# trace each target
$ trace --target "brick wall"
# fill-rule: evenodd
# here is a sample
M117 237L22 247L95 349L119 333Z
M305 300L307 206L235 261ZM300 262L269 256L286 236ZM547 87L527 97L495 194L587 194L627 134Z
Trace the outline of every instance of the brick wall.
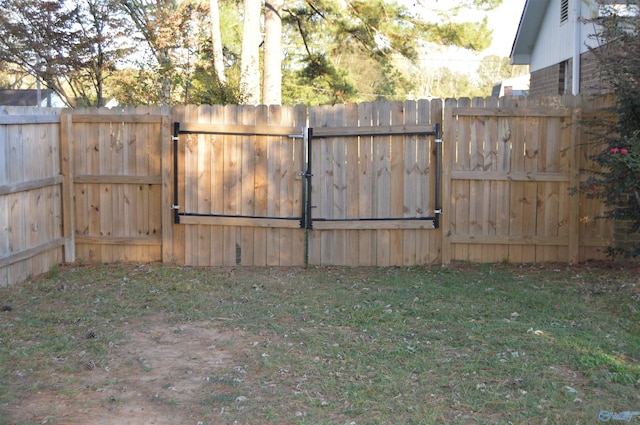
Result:
M570 94L572 90L573 66L573 60L570 59L562 64L555 64L551 66L531 73L530 86L529 95L544 96L548 96L569 93ZM591 52L587 52L581 55L581 71L580 92L583 94L602 94L610 92L609 86L606 79L601 71L596 56Z
M597 59L594 53L590 52L587 52L581 55L581 76L580 89L582 93L589 94L603 94L611 92L611 87L608 82L608 80L605 76L603 71L601 70Z
M550 96L559 94L560 78L560 64L556 64L551 66L531 73L529 94L532 96Z

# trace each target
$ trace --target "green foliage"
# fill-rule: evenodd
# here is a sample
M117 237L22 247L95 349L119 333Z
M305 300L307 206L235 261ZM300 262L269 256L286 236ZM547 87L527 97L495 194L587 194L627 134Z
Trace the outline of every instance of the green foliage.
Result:
M582 187L589 196L602 198L605 203L612 208L607 213L607 217L617 220L628 220L633 223L631 231L636 232L640 230L640 130L636 130L629 134L610 139L608 147L590 158L604 169L589 179ZM615 255L621 254L627 257L635 257L640 255L640 245L636 245L630 248L610 248L610 254Z
M444 24L430 26L430 31L433 35L435 41L439 44L450 46L457 46L477 51L487 49L491 43L491 31L488 27L488 22L485 17L481 24L469 22L458 23L450 21Z
M343 103L352 100L355 94L355 90L346 73L338 69L322 54L317 54L312 57L307 58L305 67L291 75L293 83L285 83L283 90L283 99L310 105L319 104L328 104Z
M581 187L588 196L601 198L610 209L606 213L607 219L626 220L633 222L632 232L640 230L640 55L640 39L636 36L640 31L640 16L620 13L620 9L608 6L604 2L601 6L601 15L598 19L599 30L596 35L601 47L592 51L598 59L606 81L610 84L616 96L615 121L600 124L604 143L600 152L590 158L602 168ZM611 255L623 254L626 258L640 255L640 244L629 248L610 248Z

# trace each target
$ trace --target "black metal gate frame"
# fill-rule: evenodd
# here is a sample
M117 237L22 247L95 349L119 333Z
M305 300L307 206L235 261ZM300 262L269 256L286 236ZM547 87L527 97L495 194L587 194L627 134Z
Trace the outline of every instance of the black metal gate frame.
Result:
M193 216L283 220L287 221L299 220L300 228L307 230L313 230L313 221L334 222L382 222L391 220L412 221L432 221L435 229L439 228L439 218L442 212L441 205L441 186L442 146L441 130L439 123L433 124L433 130L425 130L423 126L406 126L401 132L381 129L373 127L369 131L341 133L339 128L333 129L322 128L315 134L312 128L305 127L300 134L295 134L296 129L291 127L261 127L270 131L256 131L256 126L188 124L183 126L178 122L174 122L172 139L173 143L174 202L171 208L174 210L174 223L181 224L181 217ZM436 158L435 197L434 216L430 217L369 218L339 219L312 218L312 172L311 149L314 138L390 136L399 136L406 135L431 136L435 137ZM297 217L279 217L192 213L179 211L178 180L179 165L178 156L179 134L209 134L234 135L277 136L303 139L305 170L299 174L304 179L302 187L302 197L303 201L301 215Z
M313 229L313 221L332 222L383 222L391 220L398 221L432 221L435 229L439 228L439 218L442 212L440 201L441 186L440 182L442 154L441 149L442 142L440 124L435 123L432 130L419 129L426 126L405 126L401 132L388 130L386 131L376 127L370 127L371 131L361 132L340 132L340 128L320 128L318 133L314 134L313 128L308 128L306 164L306 169L303 175L306 182L306 191L307 197L303 196L304 204L306 210L303 216L304 229ZM433 217L364 218L340 219L312 218L311 209L313 208L311 199L312 173L311 148L313 139L323 138L346 137L399 136L412 136L410 135L425 136L431 136L435 137L436 149L435 205Z
M184 134L210 134L244 136L276 136L294 138L303 138L303 134L295 134L296 129L292 127L263 126L261 129L268 129L268 131L256 131L256 126L238 125L187 124L181 126L180 122L174 122L172 139L173 143L173 168L174 176L173 181L174 201L172 207L174 214L174 224L182 224L181 217L208 217L231 218L262 219L289 221L300 221L299 227L304 229L303 222L303 217L299 216L295 217L278 217L222 214L209 214L185 212L180 212L178 189L178 178L179 168L178 153L179 135Z

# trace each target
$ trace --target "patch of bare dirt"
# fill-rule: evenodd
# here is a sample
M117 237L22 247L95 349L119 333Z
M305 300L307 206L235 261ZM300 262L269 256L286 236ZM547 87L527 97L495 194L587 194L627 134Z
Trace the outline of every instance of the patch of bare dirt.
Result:
M208 395L215 396L217 377L234 366L233 359L240 351L236 342L241 335L221 332L212 322L187 323L171 325L161 317L151 323L127 325L128 341L120 346L110 342L106 359L94 361L81 352L76 359L66 360L77 363L78 373L70 376L50 376L50 381L26 398L9 407L9 413L15 423L106 425L137 425L210 424L223 423L208 418L205 422L193 406Z

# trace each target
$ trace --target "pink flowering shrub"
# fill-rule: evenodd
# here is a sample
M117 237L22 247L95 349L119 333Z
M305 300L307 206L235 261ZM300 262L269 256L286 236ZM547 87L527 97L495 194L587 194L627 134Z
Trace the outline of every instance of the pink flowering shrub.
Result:
M636 131L631 136L614 139L609 143L615 143L615 146L608 147L602 150L598 155L594 155L592 159L601 166L601 171L589 178L581 188L588 196L601 198L611 209L606 212L605 217L617 220L628 220L633 223L632 231L640 231L640 131ZM627 257L634 257L640 255L640 245L629 249L622 250L610 248L610 254L615 255L621 254Z
M598 61L602 77L603 89L611 90L615 96L616 104L610 110L615 113L616 120L595 122L597 143L603 143L600 152L590 157L598 166L596 172L580 187L587 196L600 198L609 209L603 216L616 220L623 220L631 224L630 232L638 232L640 228L640 54L640 14L619 13L620 9L607 0L595 0L599 6L599 15L593 21L596 32L593 37L598 47L591 50ZM609 252L613 255L623 254L625 257L640 256L640 243L630 248L611 248Z

